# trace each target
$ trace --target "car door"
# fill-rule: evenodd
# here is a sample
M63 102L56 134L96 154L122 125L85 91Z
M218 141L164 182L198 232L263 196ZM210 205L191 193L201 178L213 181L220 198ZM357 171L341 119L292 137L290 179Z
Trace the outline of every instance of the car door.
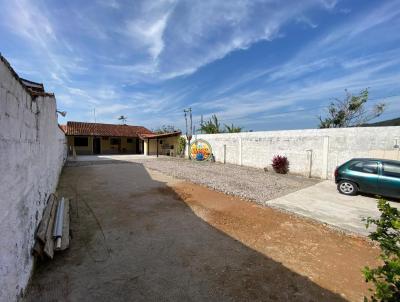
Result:
M378 181L378 188L381 195L386 196L400 198L400 162L399 164L391 162L382 162L382 169L381 174Z
M356 161L348 167L350 179L357 183L360 189L360 191L368 193L378 193L378 180L379 176L378 171L378 162L371 160L360 160Z

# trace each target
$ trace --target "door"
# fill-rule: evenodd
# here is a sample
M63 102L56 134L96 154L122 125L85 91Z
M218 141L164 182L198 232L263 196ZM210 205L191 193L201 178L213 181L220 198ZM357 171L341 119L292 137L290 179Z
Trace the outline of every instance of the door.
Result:
M138 144L141 144L141 139L140 141L137 137L135 141L135 145L136 151L135 149L135 154L139 154L141 153L140 150L140 145Z
M378 170L378 162L374 161L364 160L359 160L350 165L348 169L350 173L349 172L350 179L356 182L359 186L360 190L366 193L379 193L378 186L378 177L379 179Z
M101 143L101 139L97 137L93 138L93 154L100 154L101 152L101 146L100 148Z
M400 198L400 164L389 162L382 162L382 172L380 176L378 181L380 192L383 196L385 196Z

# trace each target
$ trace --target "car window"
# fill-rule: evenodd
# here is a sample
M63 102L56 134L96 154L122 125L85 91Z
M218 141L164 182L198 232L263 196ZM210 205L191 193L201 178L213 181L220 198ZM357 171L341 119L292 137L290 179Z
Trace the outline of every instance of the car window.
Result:
M384 163L383 165L383 169L382 173L384 176L395 177L399 177L400 179L400 165L398 165L390 163Z
M359 161L350 165L349 168L351 170L360 172L365 173L374 174L378 174L378 167L377 162L367 161Z

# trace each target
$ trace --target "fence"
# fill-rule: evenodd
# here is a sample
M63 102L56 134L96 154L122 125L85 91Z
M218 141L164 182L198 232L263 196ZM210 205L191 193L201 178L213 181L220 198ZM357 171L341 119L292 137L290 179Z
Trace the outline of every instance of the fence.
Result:
M294 130L213 134L202 134L196 135L195 139L203 139L209 142L212 148L216 161L260 168L269 167L274 155L283 155L288 157L290 164L290 173L326 179L332 179L334 170L337 166L352 158L359 157L370 157L400 160L400 153L398 145L400 144L400 127L366 127L331 129L316 129Z

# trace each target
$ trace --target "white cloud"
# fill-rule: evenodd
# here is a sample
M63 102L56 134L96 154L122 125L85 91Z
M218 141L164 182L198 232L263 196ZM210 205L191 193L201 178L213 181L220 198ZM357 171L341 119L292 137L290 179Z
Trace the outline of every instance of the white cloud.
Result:
M58 105L59 106L63 107L66 106L68 107L76 104L76 100L73 99L71 95L67 94L58 94L56 97Z
M53 27L48 18L44 14L28 1L22 0L16 0L4 6L5 12L3 12L3 16L5 19L10 21L9 24L11 30L27 39L39 44L44 48L48 45L50 40L56 41L57 39L54 32Z
M142 1L136 2L133 10L123 22L124 26L116 31L130 40L124 43L140 56L140 53L148 57L140 57L140 62L136 61L132 66L141 66L135 70L137 74L143 73L146 77L157 78L163 80L194 73L200 68L216 60L223 58L233 51L246 49L258 41L271 41L281 36L280 29L287 23L298 18L299 22L305 23L314 29L317 25L304 14L309 10L320 5L319 0L291 1L283 2L278 5L273 1L267 0L233 0L228 2L224 1L193 1L177 0L165 1L160 0L156 1Z
M177 4L174 12L170 17L168 25L164 33L164 49L159 55L159 70L163 77L169 78L192 73L201 67L209 63L222 58L233 51L247 48L254 43L261 41L271 41L279 35L280 28L287 22L303 13L316 2L304 1L300 4L295 2L286 2L279 6L270 1L231 1L227 2L217 1L184 2L184 1Z
M162 51L164 47L163 35L167 25L169 17L174 8L174 1L158 1L148 2L144 1L139 6L139 12L134 15L134 17L126 21L125 29L122 31L132 39L132 43L134 48L140 47L145 49L148 53L153 61L156 61L159 55Z
M134 42L140 41L138 42L142 44L142 46L146 47L153 60L156 60L164 47L164 43L162 37L165 28L167 23L168 14L163 14L159 19L152 22L146 22L142 20L129 21L127 24L127 30L129 34L134 40Z
M330 10L334 9L339 1L337 0L320 0L321 3L323 7L329 10Z
M346 23L332 31L322 39L318 44L314 45L314 48L318 50L322 48L331 50L331 49L340 47L344 44L349 44L349 41L360 35L381 25L393 20L400 16L400 2L396 1L381 2L384 4L366 14L363 14L351 19ZM381 33L385 35L389 34L387 31ZM374 43L373 38L369 42Z
M101 5L107 7L109 7L115 9L119 9L120 7L120 3L116 0L98 0L97 2Z
M132 106L125 104L114 104L110 105L98 107L96 107L96 115L102 116L100 115L106 115L115 114L123 111L132 108Z
M315 23L309 18L303 15L296 18L296 21L299 23L303 23L310 27L310 28L314 29L318 27L319 26Z
M323 10L323 14L346 13L351 11L340 8L340 2L333 0L318 0L290 1L262 0L199 1L181 0L96 1L97 6L92 3L76 6L73 2L63 12L47 0L29 1L25 0L3 1L4 14L0 24L7 24L7 29L22 40L31 56L29 62L18 57L15 65L34 80L43 81L47 87L57 87L56 94L61 106L87 113L89 119L95 106L100 120L115 122L113 115L121 112L136 120L146 120L163 123L180 118L183 107L192 105L197 112L216 113L229 121L251 121L251 115L279 118L277 111L302 105L313 106L340 94L346 88L357 90L369 86L373 91L394 87L399 80L400 75L394 70L400 63L397 59L398 49L384 52L368 46L378 47L383 38L398 41L400 6L398 1L384 1L372 10L360 12L353 9L351 16L340 16L348 21L335 27L324 23L322 18L317 18L314 9ZM293 44L292 57L279 64L281 57L275 62L269 62L260 56L260 64L249 68L241 64L240 68L211 84L202 77L175 78L192 74L208 64L226 57L236 51L244 50L261 41L272 41L285 35L285 25L296 23L301 30L310 31L318 26L317 30L311 31L316 39L296 52L298 46ZM367 37L372 31L374 39Z
M379 73L389 67L400 65L400 60L396 58L392 58L392 60L376 63L358 70L354 70L350 73L333 76L320 78L314 77L307 81L298 81L294 80L301 74L306 75L313 74L314 70L309 65L299 66L292 66L293 73L289 65L277 71L278 76L273 73L270 74L274 80L264 88L254 88L249 92L240 91L223 97L210 98L190 105L197 111L202 111L206 110L216 114L220 117L222 121L232 121L252 124L256 123L248 116L257 115L257 119L262 120L263 116L268 117L276 117L280 114L275 111L290 111L297 107L302 106L309 108L313 108L318 105L319 111L325 106L335 97L341 97L344 93L344 89L348 88L351 91L356 93L365 88L369 87L372 94L376 94L382 91L388 91L389 88L395 87L400 80L400 73L396 72L383 75ZM300 118L309 113L306 112L298 112L296 117ZM284 76L284 80L281 84L275 80ZM320 63L314 62L322 66L327 63L322 59Z
M65 54L61 56L58 54L57 47L61 45L66 47L67 43L64 40L59 38L56 32L55 27L49 15L47 8L41 1L34 2L23 0L16 0L14 1L9 1L1 5L3 10L2 18L4 23L7 24L10 31L21 37L27 42L26 47L30 49L32 59L34 56L36 58L25 64L32 70L37 70L40 65L40 77L34 79L38 81L53 80L60 85L71 80L66 65L68 65ZM69 51L69 47L62 48Z

